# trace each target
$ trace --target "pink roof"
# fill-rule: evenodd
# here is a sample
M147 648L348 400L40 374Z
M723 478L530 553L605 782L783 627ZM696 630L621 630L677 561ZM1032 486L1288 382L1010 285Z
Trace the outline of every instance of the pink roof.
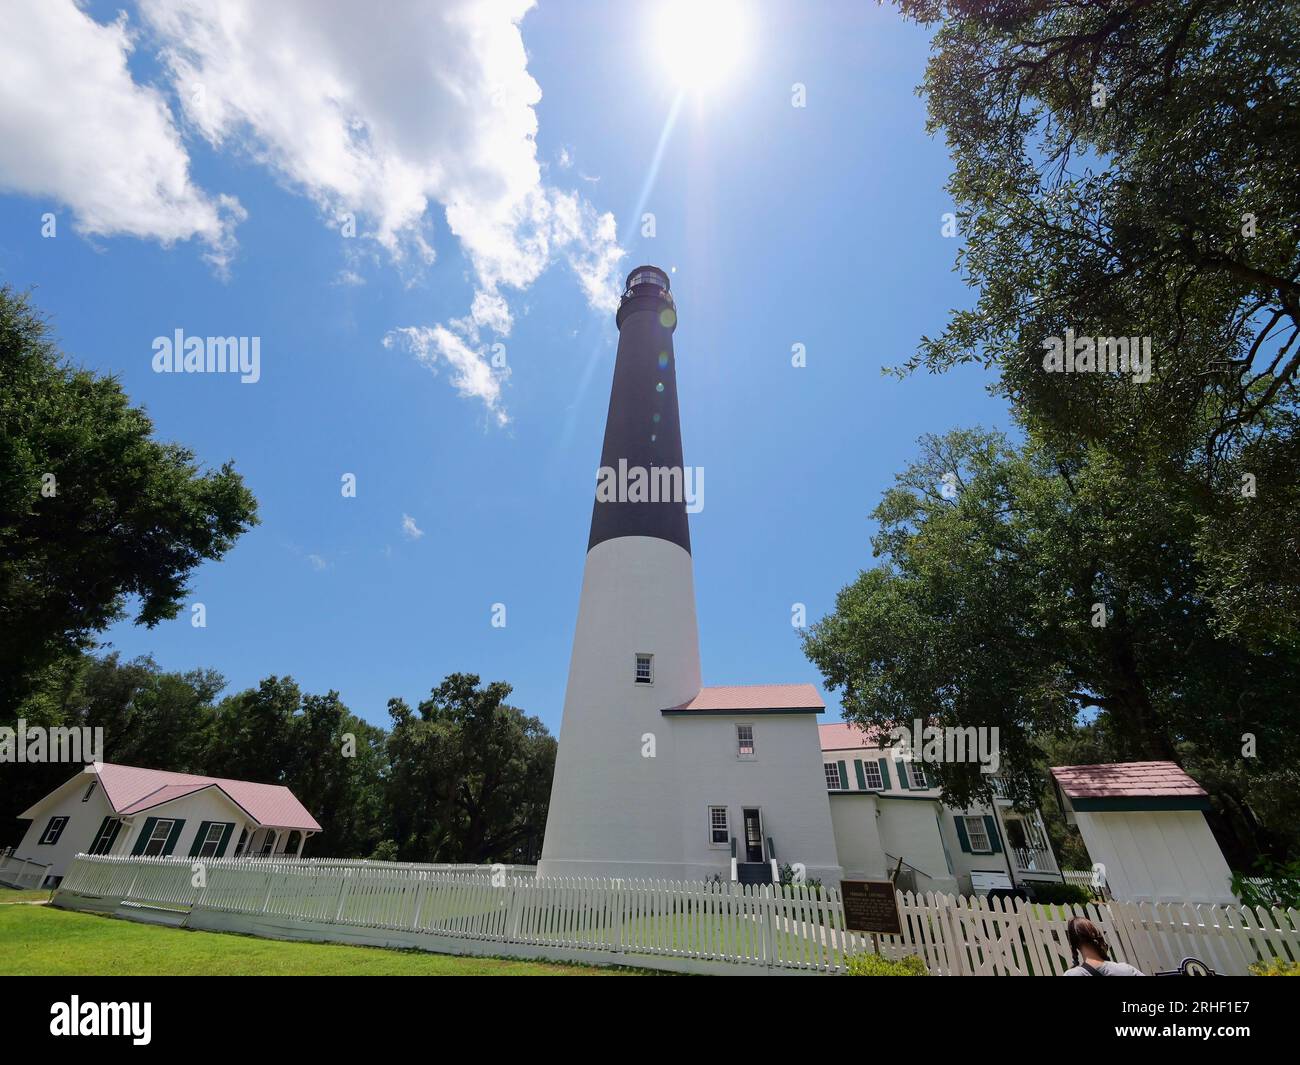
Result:
M820 746L823 751L863 748L878 748L882 745L878 741L879 731L875 729L865 731L857 725L844 722L838 722L819 725Z
M1199 784L1172 761L1148 761L1060 767L1050 769L1066 796L1072 799L1134 797L1205 797L1207 793Z
M704 687L693 699L668 709L676 711L711 711L718 712L733 711L740 712L762 710L824 710L825 705L814 686L806 683L800 684L725 686Z
M208 787L216 787L262 826L319 832L322 828L287 787L139 768L108 763L95 763L95 769L105 794L116 813L129 816Z

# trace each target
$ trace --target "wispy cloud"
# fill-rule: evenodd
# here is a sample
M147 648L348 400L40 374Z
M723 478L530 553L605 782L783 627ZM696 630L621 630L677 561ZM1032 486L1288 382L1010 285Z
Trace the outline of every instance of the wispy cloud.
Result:
M401 531L404 537L411 540L417 540L425 535L423 530L419 529L414 518L404 512L402 516Z

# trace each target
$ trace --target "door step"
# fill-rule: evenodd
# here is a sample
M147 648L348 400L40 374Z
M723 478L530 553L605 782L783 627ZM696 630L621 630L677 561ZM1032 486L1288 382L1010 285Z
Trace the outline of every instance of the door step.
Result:
M771 864L767 862L744 862L737 864L737 881L742 884L772 884Z

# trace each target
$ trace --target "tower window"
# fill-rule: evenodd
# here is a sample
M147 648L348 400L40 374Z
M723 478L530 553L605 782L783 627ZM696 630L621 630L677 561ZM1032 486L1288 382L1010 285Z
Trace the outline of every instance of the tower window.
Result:
M653 655L637 653L635 660L635 684L653 684Z
M91 798L95 791L98 783L97 779L96 781L92 781L84 794L81 802L86 802Z
M753 729L752 725L739 723L736 727L737 737L737 758L744 760L753 760L756 756Z

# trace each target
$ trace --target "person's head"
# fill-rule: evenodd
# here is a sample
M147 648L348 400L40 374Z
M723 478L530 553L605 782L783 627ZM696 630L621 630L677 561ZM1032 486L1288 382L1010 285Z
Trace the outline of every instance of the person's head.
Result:
M1074 964L1079 965L1079 953L1085 946L1089 949L1084 952L1098 955L1102 961L1110 960L1109 948L1102 933L1091 920L1081 917L1074 917L1067 924L1067 937Z

